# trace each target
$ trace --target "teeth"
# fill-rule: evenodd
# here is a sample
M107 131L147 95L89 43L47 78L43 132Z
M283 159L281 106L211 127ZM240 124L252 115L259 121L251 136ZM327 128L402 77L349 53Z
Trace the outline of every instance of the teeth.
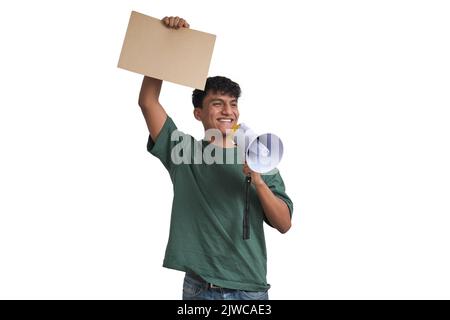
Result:
M220 122L232 122L232 120L230 119L219 119Z

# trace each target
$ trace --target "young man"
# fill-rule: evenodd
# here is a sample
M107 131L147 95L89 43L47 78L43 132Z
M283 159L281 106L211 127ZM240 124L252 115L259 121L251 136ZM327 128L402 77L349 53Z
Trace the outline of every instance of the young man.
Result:
M179 131L158 100L163 81L148 77L144 77L139 98L139 103L150 132L147 148L150 153L159 158L169 173L173 184L174 195L171 216L170 233L163 266L169 268L186 272L183 288L183 299L268 299L268 290L270 286L266 280L266 250L263 226L264 220L283 234L291 227L292 202L285 192L283 181L279 173L263 176L250 170L248 166L238 161L238 152L232 139L228 139L227 133L238 124L239 113L238 101L241 91L238 84L224 77L216 77L208 78L205 91L194 90L192 99L194 106L194 117L203 123L205 131L205 140L199 141ZM162 20L167 27L177 29L190 27L186 20L176 17L166 17ZM251 185L246 191L246 176L251 176ZM209 154L215 161L206 160ZM244 210L248 216L248 220L244 219Z

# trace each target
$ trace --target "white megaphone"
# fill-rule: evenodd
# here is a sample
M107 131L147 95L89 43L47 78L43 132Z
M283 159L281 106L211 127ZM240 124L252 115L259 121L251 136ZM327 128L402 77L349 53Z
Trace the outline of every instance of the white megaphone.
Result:
M267 173L276 168L281 160L283 153L283 144L280 138L276 135L272 133L267 133L258 135L242 122L239 126L234 136L234 141L237 145L244 153L247 164L251 170L260 173Z

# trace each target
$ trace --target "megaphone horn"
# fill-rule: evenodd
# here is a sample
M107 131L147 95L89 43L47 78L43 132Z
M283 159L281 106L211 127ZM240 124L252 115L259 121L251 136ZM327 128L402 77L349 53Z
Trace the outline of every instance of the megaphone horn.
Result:
M252 170L259 173L266 173L276 168L281 160L283 153L283 144L280 138L276 135L272 133L267 133L258 135L246 125L242 123L239 127L238 131L234 138L239 147L239 143L244 141L243 149L245 153L245 157L247 164L250 168ZM244 135L244 139L239 139L238 135Z

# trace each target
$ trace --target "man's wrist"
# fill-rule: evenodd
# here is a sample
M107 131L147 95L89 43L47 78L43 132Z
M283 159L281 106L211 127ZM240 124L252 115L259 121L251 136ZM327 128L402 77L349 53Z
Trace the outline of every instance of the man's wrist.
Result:
M253 179L254 186L257 188L265 185L265 184L264 180L260 177L256 179Z

